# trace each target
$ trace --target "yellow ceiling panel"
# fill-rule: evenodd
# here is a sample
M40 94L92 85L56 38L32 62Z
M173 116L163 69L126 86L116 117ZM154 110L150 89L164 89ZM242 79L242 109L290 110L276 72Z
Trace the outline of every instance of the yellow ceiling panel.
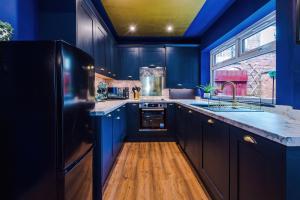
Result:
M102 0L102 3L114 27L119 36L139 36L154 37L163 36L167 37L172 36L183 36L185 32L201 9L206 0ZM136 25L136 32L130 32L129 30L130 25ZM165 28L169 25L173 26L173 32L167 32Z

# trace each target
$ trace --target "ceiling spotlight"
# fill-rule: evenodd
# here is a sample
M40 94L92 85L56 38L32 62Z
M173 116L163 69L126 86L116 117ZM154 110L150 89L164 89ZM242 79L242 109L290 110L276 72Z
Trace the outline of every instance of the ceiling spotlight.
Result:
M129 28L130 33L131 32L135 32L136 30L136 26L134 25L130 25Z
M166 28L167 32L173 32L174 29L172 25L168 25Z

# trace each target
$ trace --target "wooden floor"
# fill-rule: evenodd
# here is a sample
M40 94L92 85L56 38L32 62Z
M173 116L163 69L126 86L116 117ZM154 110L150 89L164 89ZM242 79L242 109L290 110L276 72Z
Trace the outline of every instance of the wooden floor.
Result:
M104 200L164 200L203 200L210 199L205 191L198 181L192 170L176 144L172 142L166 142L162 143L156 142L151 143L126 143L119 157L108 181L104 193Z

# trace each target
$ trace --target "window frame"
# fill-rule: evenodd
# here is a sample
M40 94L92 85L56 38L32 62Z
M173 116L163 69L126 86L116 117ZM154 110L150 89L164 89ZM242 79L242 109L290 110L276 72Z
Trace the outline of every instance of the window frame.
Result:
M247 51L243 51L243 41L248 38L275 24L276 26L276 11L274 11L263 18L247 28L243 31L227 41L213 49L210 53L210 72L211 84L214 85L213 81L214 75L213 71L236 63L256 57L269 53L276 52L276 40L272 42L254 49ZM232 45L236 45L236 50L235 57L231 59L225 60L224 62L216 63L216 55L221 52L232 46Z

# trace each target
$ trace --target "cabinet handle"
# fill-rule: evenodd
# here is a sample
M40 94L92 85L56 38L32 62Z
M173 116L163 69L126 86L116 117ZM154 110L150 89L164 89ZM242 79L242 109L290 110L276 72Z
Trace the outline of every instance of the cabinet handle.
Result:
M192 114L192 112L193 111L189 110L189 114Z
M111 74L110 70L108 73L109 74Z
M124 108L127 106L124 106L126 105L122 106Z
M133 76L128 76L129 79L133 78L131 77Z
M210 119L208 121L209 124L214 124L214 120Z
M113 74L113 77L116 77L116 74Z
M120 109L117 109L117 112L120 112Z
M122 118L118 117L115 119L119 120Z
M169 106L173 106L175 104L169 104Z
M132 104L132 106L137 106L137 104Z
M111 117L113 115L109 114L108 113L107 117Z
M106 69L102 68L99 70L103 71Z
M248 135L247 135L243 137L243 140L248 143L255 144L257 144L256 140L252 137Z
M176 85L181 87L182 85L183 84L179 83Z
M182 106L178 106L179 110L181 107Z

